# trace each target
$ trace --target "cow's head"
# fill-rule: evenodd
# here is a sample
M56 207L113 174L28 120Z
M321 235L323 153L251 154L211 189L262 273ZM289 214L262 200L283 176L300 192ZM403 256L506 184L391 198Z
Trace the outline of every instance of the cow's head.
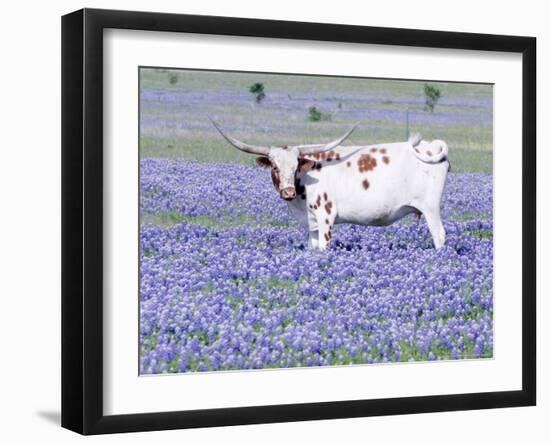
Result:
M255 154L260 156L255 160L259 166L271 168L271 176L276 190L282 198L289 201L296 198L296 190L295 185L297 172L306 170L310 168L315 164L314 160L305 157L333 149L341 144L353 131L356 127L356 125L351 128L343 137L326 144L304 145L264 146L255 146L244 143L234 138L223 131L217 123L211 120L215 127L228 142L235 147L244 152Z

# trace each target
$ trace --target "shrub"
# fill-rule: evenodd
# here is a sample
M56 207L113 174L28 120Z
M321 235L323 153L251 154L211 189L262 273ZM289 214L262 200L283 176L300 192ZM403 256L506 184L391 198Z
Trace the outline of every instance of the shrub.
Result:
M256 103L260 104L262 100L266 97L265 93L265 89L263 83L255 83L249 87L249 91L253 94L254 94Z
M309 120L314 122L331 120L331 115L320 110L315 106L311 106L308 110L309 114L308 118Z
M169 77L169 82L171 85L175 85L178 81L178 75L175 73L171 73Z
M426 83L424 85L425 103L425 107L428 111L433 112L434 108L438 101L441 97L441 93L440 89L435 86Z

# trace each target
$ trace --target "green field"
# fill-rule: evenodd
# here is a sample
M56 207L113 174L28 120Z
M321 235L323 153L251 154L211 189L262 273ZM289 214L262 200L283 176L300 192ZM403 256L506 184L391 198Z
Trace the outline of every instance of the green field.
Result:
M403 141L407 135L407 111L410 132L421 132L426 140L438 138L446 141L449 146L452 172L492 172L493 146L492 113L492 85L448 83L432 83L441 91L442 97L432 113L425 109L424 82L387 80L244 73L194 71L141 68L140 73L140 157L196 159L205 162L234 162L253 164L255 158L231 148L213 128L207 117L211 116L236 137L254 144L320 143L340 136L351 125L359 121L359 126L345 144L359 145ZM266 97L259 105L248 87L257 82L264 84ZM328 119L315 122L309 120L309 109L313 105Z

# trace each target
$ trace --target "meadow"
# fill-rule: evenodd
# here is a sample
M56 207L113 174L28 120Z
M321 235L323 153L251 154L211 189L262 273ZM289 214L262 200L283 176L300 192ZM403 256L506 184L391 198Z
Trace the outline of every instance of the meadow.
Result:
M442 95L433 112L426 111L423 82L148 69L140 70L140 373L144 374L457 359L493 357L492 87L487 85L437 83ZM422 132L426 139L442 138L449 144L451 167L442 202L442 216L448 238L444 248L435 252L424 220L410 216L386 228L337 225L330 248L324 253L308 250L305 233L289 215L285 204L274 191L268 171L254 166L254 156L244 154L229 146L213 128L206 115L212 116L237 138L254 144L317 143L336 138L355 121L361 123L346 145L402 141L407 138L407 113L409 130ZM248 88L257 81L265 85L265 97L259 104ZM310 121L313 106L324 116L318 121Z

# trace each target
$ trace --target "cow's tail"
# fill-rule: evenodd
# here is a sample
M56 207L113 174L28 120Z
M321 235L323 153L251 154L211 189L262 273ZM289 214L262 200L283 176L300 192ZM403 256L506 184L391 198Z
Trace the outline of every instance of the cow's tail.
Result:
M416 157L420 160L426 163L440 163L448 159L448 145L442 140L434 140L431 142L422 142L422 138L420 134L416 133L410 136L408 141L410 144Z

